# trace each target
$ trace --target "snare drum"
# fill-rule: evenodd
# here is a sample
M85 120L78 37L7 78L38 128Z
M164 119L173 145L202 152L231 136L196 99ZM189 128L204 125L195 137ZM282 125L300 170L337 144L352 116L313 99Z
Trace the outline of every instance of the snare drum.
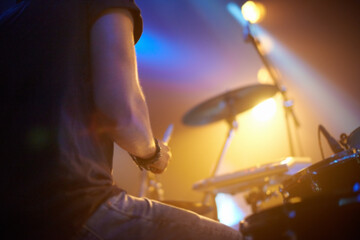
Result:
M359 149L354 148L333 155L330 157L312 165L300 171L283 181L280 190L285 202L287 202L293 198L305 199L325 195L330 195L345 194L360 191L360 164Z

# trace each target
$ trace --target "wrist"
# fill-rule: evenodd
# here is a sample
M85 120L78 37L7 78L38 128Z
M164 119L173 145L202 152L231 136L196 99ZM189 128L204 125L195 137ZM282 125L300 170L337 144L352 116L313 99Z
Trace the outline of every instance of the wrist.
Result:
M160 155L161 149L161 148L156 138L154 138L155 148L155 153L153 154L149 157L144 158L135 156L135 155L129 153L129 154L133 160L138 166L142 171L144 169L149 170L149 165L153 164L155 162L160 159L161 153Z
M156 154L157 150L157 145L159 144L155 141L158 141L154 138L152 142L145 147L146 146L141 146L141 151L139 148L139 153L133 154L135 156L140 159L149 159L153 158Z

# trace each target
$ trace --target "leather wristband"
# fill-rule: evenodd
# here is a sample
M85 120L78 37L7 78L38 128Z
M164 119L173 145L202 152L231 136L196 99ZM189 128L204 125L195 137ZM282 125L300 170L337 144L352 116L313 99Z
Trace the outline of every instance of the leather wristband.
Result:
M161 148L159 144L157 139L155 138L154 138L156 149L155 154L152 156L148 158L141 158L136 156L129 153L129 154L133 160L138 166L141 169L139 170L147 169L145 170L150 170L149 167L149 165L153 164L155 162L160 159L161 153L160 155L161 149Z

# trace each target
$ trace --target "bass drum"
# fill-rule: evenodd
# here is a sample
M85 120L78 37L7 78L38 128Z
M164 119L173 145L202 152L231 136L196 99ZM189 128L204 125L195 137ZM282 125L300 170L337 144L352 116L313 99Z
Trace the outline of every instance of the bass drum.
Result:
M312 198L296 203L286 203L283 205L260 212L249 216L240 222L239 230L243 235L245 239L259 240L278 239L304 240L313 239L360 239L360 232L358 228L360 221L360 194L349 194L351 195L333 196L326 196Z

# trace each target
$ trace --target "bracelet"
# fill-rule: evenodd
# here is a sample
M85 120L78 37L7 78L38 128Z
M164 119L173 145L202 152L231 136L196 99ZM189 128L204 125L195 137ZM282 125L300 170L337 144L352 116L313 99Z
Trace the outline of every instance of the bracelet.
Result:
M159 144L157 139L155 138L154 138L156 149L156 151L154 155L148 158L141 158L133 155L129 153L129 154L133 160L138 166L141 169L139 170L147 169L145 170L150 170L148 166L148 165L152 164L158 160L159 160L160 156L161 156L160 151L161 153L161 148Z

